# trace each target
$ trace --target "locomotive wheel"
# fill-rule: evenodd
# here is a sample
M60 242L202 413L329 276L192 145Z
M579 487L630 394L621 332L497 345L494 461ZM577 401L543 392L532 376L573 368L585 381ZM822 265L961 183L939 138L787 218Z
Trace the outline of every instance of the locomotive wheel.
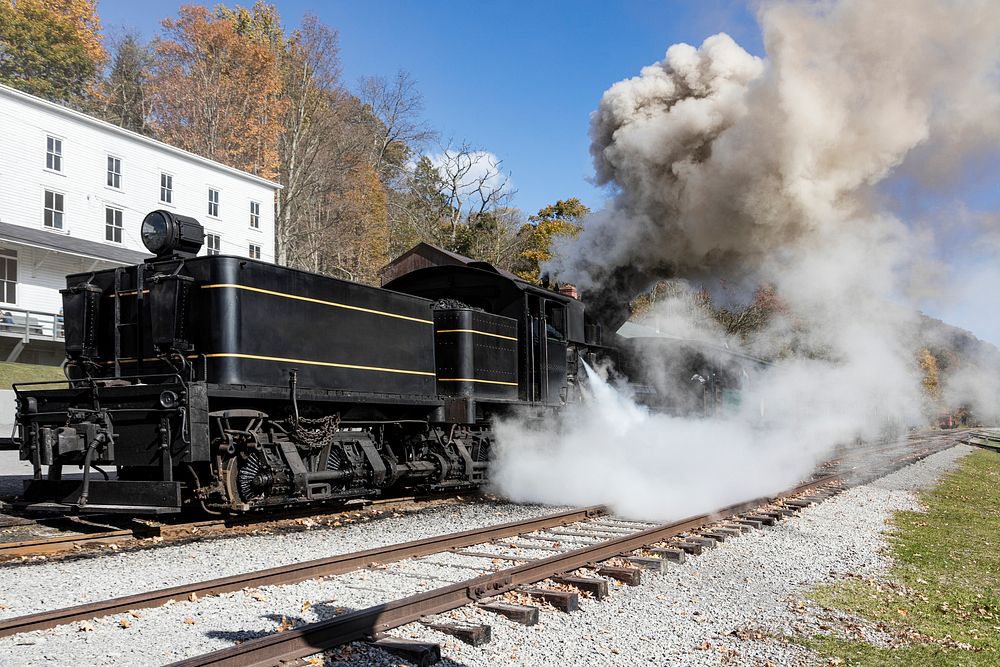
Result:
M256 504L255 501L261 501L268 495L274 482L274 472L261 452L251 452L244 457L240 456L234 456L225 463L227 488L232 502L237 501L248 504Z

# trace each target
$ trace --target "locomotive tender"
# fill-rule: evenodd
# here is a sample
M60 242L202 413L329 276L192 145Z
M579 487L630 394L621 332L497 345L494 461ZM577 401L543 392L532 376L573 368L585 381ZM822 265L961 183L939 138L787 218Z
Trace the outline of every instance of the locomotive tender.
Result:
M377 288L244 258L218 255L197 257L205 235L197 219L154 210L142 221L142 242L156 256L139 265L68 276L63 296L68 381L15 385L20 457L33 463L34 477L27 482L23 500L28 508L142 514L174 513L189 509L211 512L244 512L278 506L371 497L399 489L442 490L477 486L484 480L494 441L490 420L516 407L551 411L578 398L577 376L580 357L602 352L600 325L590 323L579 300L531 285L484 263L421 268ZM82 479L62 479L63 469L82 468Z

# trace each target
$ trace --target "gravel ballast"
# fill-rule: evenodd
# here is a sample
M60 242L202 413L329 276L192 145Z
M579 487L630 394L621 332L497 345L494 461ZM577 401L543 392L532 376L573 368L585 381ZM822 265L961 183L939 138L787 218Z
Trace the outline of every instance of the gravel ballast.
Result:
M970 449L958 446L867 485L850 490L772 528L745 534L681 565L672 564L664 576L644 574L644 584L636 588L613 586L612 596L601 602L581 598L581 611L570 614L544 610L539 626L524 627L471 607L453 613L454 617L492 625L493 642L477 649L416 623L394 631L393 636L439 642L448 659L467 665L493 665L514 662L531 665L716 664L796 664L809 658L801 648L781 642L754 640L754 633L789 634L802 622L796 594L841 573L876 574L886 566L881 533L892 511L917 508L912 491L930 485ZM299 623L308 622L474 576L491 567L488 560L444 554L294 585L237 592L195 601L181 600L167 606L0 639L4 665L36 665L40 659L60 664L160 664L212 650ZM245 536L69 561L0 568L0 617L7 617L341 553L550 513L557 508L476 503L438 508L364 524L290 534ZM401 664L400 658L355 645L336 652L351 664Z

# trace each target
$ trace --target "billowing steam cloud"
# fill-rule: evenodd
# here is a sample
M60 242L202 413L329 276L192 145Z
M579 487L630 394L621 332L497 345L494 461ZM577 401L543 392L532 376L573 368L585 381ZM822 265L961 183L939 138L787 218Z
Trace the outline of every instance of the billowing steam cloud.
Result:
M710 37L698 48L683 44L670 47L664 60L609 88L592 117L591 138L597 181L615 188L614 202L588 219L579 238L563 242L550 269L561 280L574 281L610 324L624 322L628 300L660 278L682 278L704 287L774 285L790 313L751 342L752 351L772 354L781 349L794 352L749 383L740 409L727 417L708 421L651 415L620 396L587 408L552 427L560 436L538 435L517 420L500 424L499 488L515 497L570 502L608 502L632 513L667 516L702 509L744 491L768 492L799 479L838 442L876 435L886 422L913 423L920 415L919 376L907 332L914 328L915 312L907 300L936 282L939 269L927 258L932 236L917 233L887 210L879 187L897 170L941 188L965 161L1000 144L1000 4L991 0L952 2L937 0L843 0L839 2L765 2L758 11L768 57L762 60L746 52L724 33ZM546 475L572 467L578 484L544 492ZM680 505L678 497L704 499ZM653 355L647 366L665 365Z
M663 61L643 69L640 76L615 84L605 93L592 119L592 149L598 182L617 186L620 193L611 208L589 221L580 239L561 248L555 269L585 287L606 287L614 274L632 266L640 289L653 277L738 276L770 272L782 253L827 242L833 237L880 236L894 231L880 215L875 186L912 155L921 163L907 166L930 177L949 173L972 150L1000 140L1000 88L997 77L1000 5L992 1L891 0L877 3L847 0L836 3L767 3L759 13L769 59L765 62L748 54L723 33L708 38L699 49L683 44L672 46Z

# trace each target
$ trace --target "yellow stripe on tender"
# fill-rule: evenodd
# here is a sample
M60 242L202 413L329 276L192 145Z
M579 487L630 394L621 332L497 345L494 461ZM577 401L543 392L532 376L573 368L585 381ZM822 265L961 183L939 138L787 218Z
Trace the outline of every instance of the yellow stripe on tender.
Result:
M435 376L434 372L419 371L337 363L331 362L296 359L237 353L210 353L203 355L207 358L237 358L292 363L359 370L363 370L404 374L430 376ZM136 358L119 359L119 363L136 363ZM187 359L198 359L201 355L187 355ZM159 361L159 357L143 359L145 361ZM113 364L113 361L106 361L105 364Z
M238 289L275 296L345 309L363 312L427 324L434 324L429 320L382 311L318 299L237 284L207 284L200 287L204 289L210 289L227 288Z
M492 384L517 387L518 383L511 382L495 381L480 379L454 378L438 378L438 382L468 382Z
M238 353L212 353L204 355L208 358L235 358L292 363L351 369L394 373L435 377L435 373L431 372L388 368L320 361L275 357Z
M471 333L480 335L493 337L517 342L517 338L503 335L468 329L452 329L450 330L438 330L437 334L450 333Z

